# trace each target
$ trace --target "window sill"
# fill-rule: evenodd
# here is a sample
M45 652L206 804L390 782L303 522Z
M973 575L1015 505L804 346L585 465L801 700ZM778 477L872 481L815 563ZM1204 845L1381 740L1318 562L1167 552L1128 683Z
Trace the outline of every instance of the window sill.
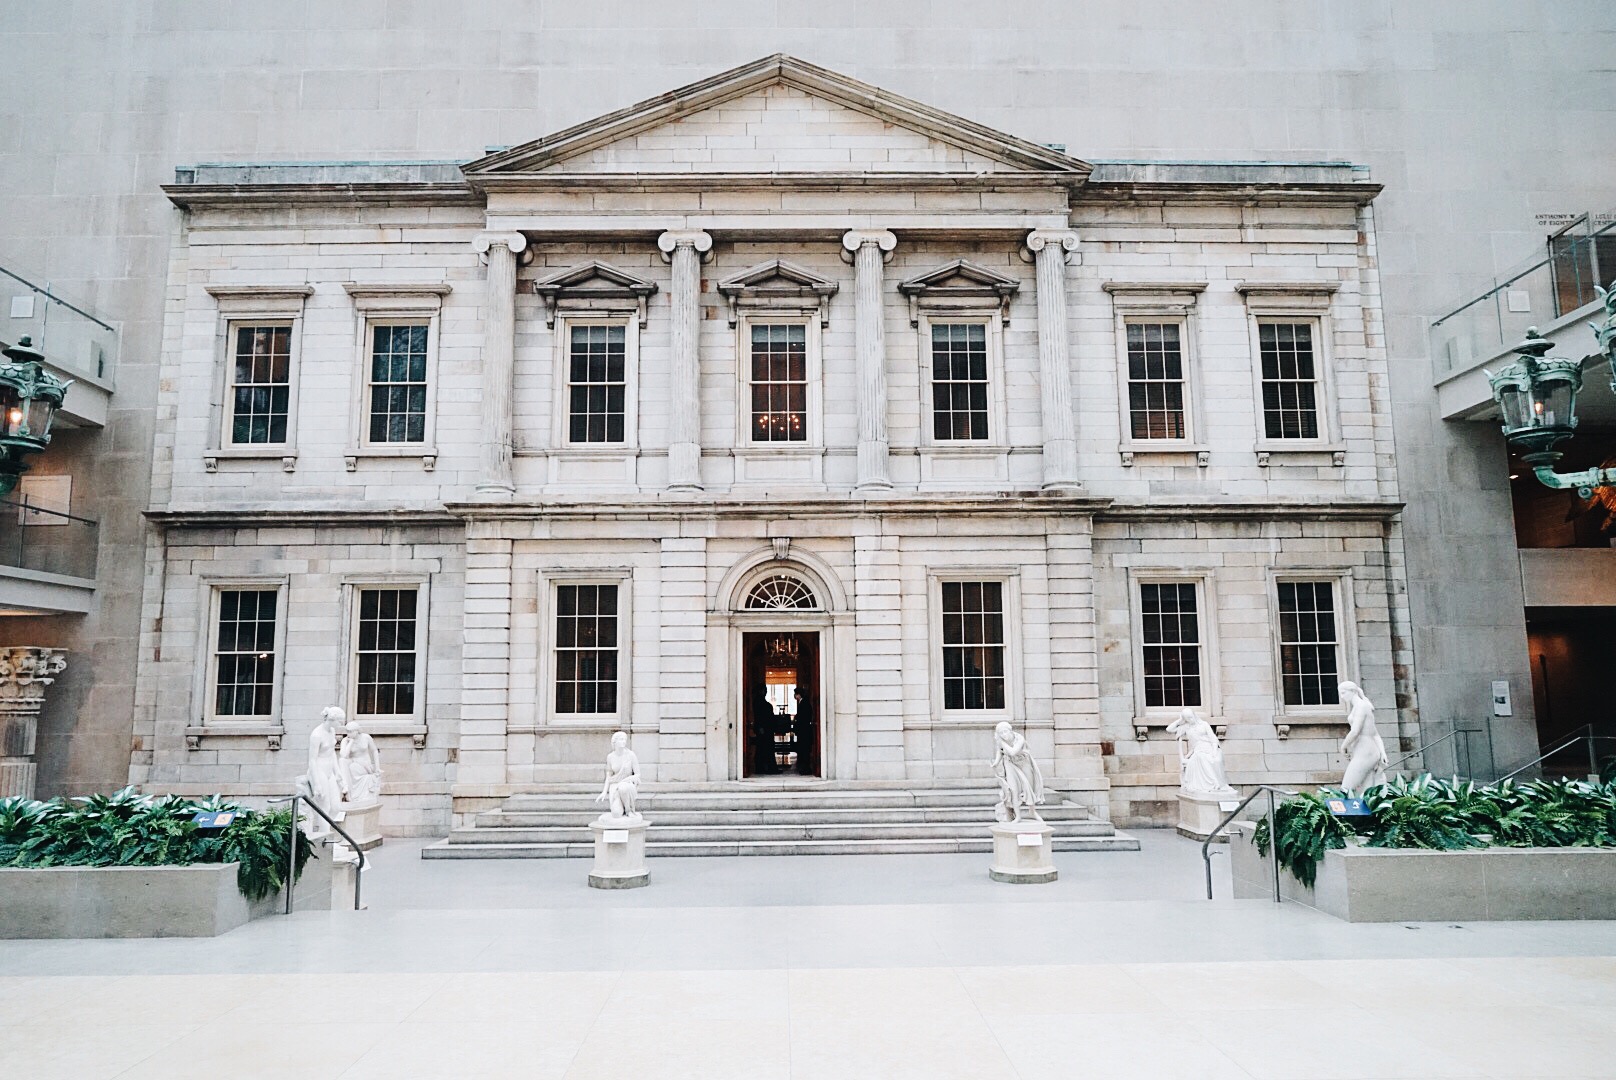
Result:
M1297 464L1325 464L1321 461L1311 462L1300 459L1329 456L1329 464L1334 467L1344 467L1346 449L1344 444L1337 442L1313 441L1303 442L1259 441L1254 448L1257 456L1258 467L1269 467L1275 457L1294 460Z
M1206 444L1185 440L1139 441L1123 442L1119 447L1119 456L1124 467L1132 467L1138 457L1187 457L1193 455L1198 466L1205 467L1210 464L1210 450Z
M203 738L267 738L269 751L280 751L285 729L281 723L248 721L238 722L221 721L208 724L187 726L184 731L187 751L196 751L201 749L200 743Z
M401 445L380 446L350 447L344 454L345 467L348 472L357 472L359 459L393 459L420 458L423 470L429 472L434 471L438 455L437 447L424 444L399 444Z
M424 749L428 732L427 725L411 720L369 720L363 717L352 717L368 735L375 737L406 736L412 738L416 749Z
M784 456L818 456L824 454L825 448L821 446L801 443L747 443L732 449L733 454L766 454Z
M983 440L964 441L955 442L934 442L921 447L921 452L939 456L994 456L1006 454L1009 450L1008 446Z
M1131 721L1134 728L1136 741L1146 742L1151 729L1165 731L1168 725L1179 718L1179 710L1166 714L1148 714L1144 716L1135 716ZM1190 706L1193 710L1199 714L1213 727L1216 734L1221 739L1227 736L1227 722L1221 714L1210 713L1202 707Z
M220 460L261 461L280 461L284 472L294 472L299 453L296 448L285 445L267 445L262 447L221 447L210 450L203 456L204 470L208 473L217 473Z
M1344 728L1348 726L1348 721L1344 714L1322 712L1318 713L1286 713L1274 714L1273 719L1277 739L1287 740L1294 728Z

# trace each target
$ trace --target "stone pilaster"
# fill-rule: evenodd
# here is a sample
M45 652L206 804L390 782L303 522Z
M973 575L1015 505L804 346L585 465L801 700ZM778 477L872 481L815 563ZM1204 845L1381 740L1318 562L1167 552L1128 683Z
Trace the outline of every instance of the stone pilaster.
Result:
M855 331L858 443L857 484L859 488L890 488L884 324L883 265L890 259L897 242L893 233L883 230L853 230L843 235L842 242L855 268Z
M1048 489L1074 489L1080 487L1077 475L1074 407L1068 352L1066 270L1067 257L1079 246L1076 232L1063 229L1037 229L1030 232L1025 241L1036 266L1041 415L1043 434L1043 488Z
M67 664L64 650L40 647L22 646L0 649L0 798L19 796L32 799L35 795L37 770L35 760L38 720L43 704L45 691Z
M699 324L700 262L712 248L712 236L699 230L666 231L658 237L657 246L671 264L670 397L668 484L671 489L695 491L701 489Z
M481 472L477 484L478 493L485 496L511 496L514 492L512 465L513 439L512 407L514 375L515 296L518 255L528 244L521 232L480 235L475 242L476 250L487 255L487 269L481 398L483 451Z
M510 702L513 541L498 534L497 524L470 522L466 544L466 579L462 639L462 692L456 782L461 790L487 789L507 782L507 745Z

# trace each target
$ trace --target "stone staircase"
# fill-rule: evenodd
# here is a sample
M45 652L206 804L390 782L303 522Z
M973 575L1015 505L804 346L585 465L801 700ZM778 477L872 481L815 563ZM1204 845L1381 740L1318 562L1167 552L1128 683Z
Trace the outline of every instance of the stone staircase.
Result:
M990 787L933 785L902 787L811 781L691 785L659 790L651 785L641 790L637 806L651 824L646 850L650 857L760 855L937 853L990 852L993 844L989 832L998 791ZM588 823L602 812L593 799L599 788L558 787L541 792L513 795L498 809L477 814L473 826L456 829L444 840L423 849L423 858L588 858L594 853ZM1137 840L1090 816L1087 808L1053 793L1040 813L1054 829L1054 851L1138 850Z

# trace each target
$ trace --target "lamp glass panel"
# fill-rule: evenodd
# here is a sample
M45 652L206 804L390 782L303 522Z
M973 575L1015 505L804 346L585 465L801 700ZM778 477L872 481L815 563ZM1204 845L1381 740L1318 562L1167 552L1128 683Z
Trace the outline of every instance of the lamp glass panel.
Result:
M44 439L48 435L55 410L55 404L47 398L34 398L27 403L27 418L29 435L36 439Z

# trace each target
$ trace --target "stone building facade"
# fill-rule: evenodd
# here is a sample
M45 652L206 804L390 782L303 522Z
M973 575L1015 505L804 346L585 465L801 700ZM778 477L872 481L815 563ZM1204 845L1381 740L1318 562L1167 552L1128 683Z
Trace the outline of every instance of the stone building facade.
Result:
M1413 731L1409 623L1370 177L1350 164L1095 165L803 62L775 55L468 164L221 165L187 168L165 190L181 212L170 248L131 779L156 788L261 795L283 791L319 707L338 700L379 738L387 772L389 831L429 834L511 792L592 778L612 730L626 728L651 780L703 784L778 774L898 785L985 775L989 728L1002 719L1023 728L1060 789L1121 823L1167 822L1178 756L1163 727L1187 702L1222 728L1233 782L1318 783L1338 776L1336 678L1358 680L1377 704L1389 743Z

